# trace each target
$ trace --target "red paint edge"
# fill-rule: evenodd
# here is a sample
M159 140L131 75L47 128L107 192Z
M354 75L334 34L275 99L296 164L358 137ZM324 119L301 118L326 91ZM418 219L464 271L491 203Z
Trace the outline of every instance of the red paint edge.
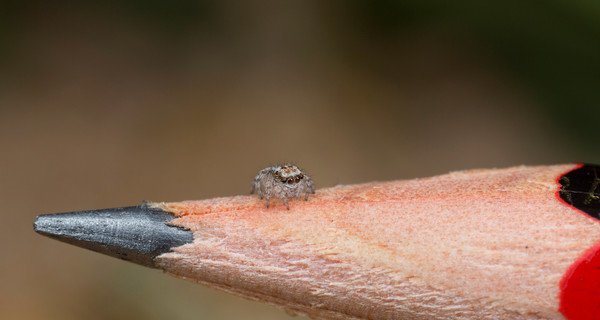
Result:
M562 278L559 284L560 292L560 299L559 310L567 319L574 320L579 320L600 319L600 241L592 247L585 251L569 268ZM576 210L587 217L595 221L600 223L599 221L591 217L584 212L570 205L562 200L559 194L560 190L555 193L557 198L562 203ZM583 164L579 164L574 168L560 175L556 181L558 185L561 177L569 172L583 167Z

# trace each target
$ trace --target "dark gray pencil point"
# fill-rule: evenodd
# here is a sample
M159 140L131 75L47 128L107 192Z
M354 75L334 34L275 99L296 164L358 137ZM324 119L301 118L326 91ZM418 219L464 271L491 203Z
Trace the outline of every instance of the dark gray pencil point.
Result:
M168 252L173 248L193 242L193 235L191 231L169 225L168 222L175 218L173 214L162 210L145 206L128 207L43 215L38 216L34 223L34 230L43 235L68 243L142 265L155 268L154 258L160 254Z

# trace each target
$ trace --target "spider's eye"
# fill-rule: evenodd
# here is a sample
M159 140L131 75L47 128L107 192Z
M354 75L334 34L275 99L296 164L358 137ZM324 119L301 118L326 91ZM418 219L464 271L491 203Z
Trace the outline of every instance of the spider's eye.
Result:
M295 181L292 179L288 179L287 183L288 181L288 184L291 184Z

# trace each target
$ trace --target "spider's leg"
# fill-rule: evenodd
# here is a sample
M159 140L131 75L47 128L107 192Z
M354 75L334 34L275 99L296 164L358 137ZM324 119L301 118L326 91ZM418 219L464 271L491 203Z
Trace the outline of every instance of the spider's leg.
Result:
M267 197L266 200L266 207L269 208L270 206L270 197ZM262 195L261 198L262 200Z
M288 211L289 209L290 211L290 207L288 201L288 200L287 198L283 198L282 201L285 205Z
M315 190L314 184L312 180L313 179L307 178L309 179L308 182L308 189L310 192L310 193L314 194L316 193Z

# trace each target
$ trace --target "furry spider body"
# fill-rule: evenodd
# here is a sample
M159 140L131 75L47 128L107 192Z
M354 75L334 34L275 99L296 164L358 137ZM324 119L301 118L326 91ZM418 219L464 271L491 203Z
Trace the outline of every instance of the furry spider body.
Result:
M297 166L290 164L273 166L262 169L256 176L252 184L250 194L257 193L261 199L266 199L266 205L269 209L271 198L277 198L281 200L288 210L290 209L288 199L301 197L303 194L306 201L311 193L315 193L314 183L311 178L300 170Z

